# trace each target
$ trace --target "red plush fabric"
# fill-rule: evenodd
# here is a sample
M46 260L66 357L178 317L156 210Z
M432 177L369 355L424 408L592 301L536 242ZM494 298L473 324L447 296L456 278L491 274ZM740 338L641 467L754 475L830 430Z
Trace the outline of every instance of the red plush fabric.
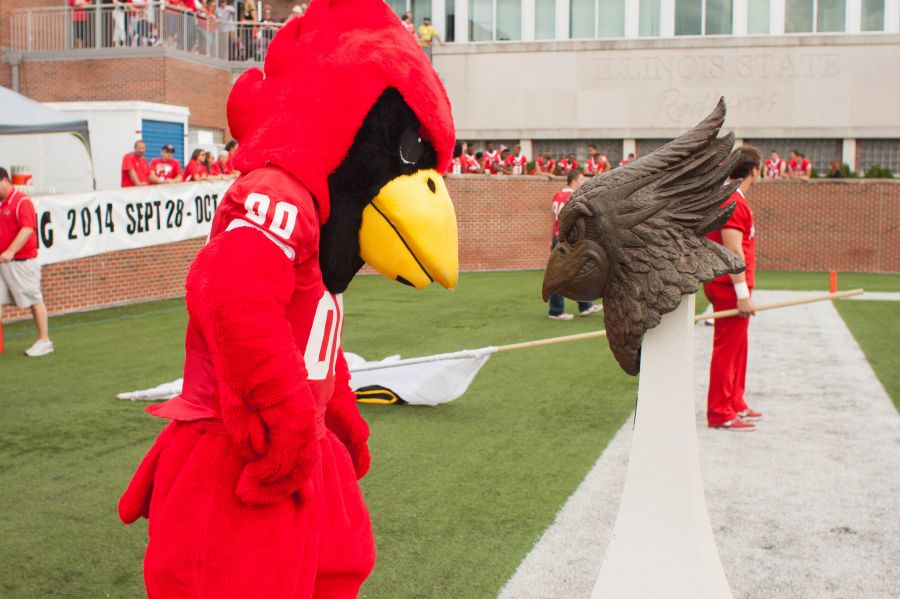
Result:
M359 412L355 394L349 386L350 375L348 367L342 351L338 355L336 367L336 388L325 415L327 428L335 433L347 448L352 458L357 477L361 479L368 472L370 464L370 455L367 444L369 436L369 427Z
M312 469L302 498L294 495L263 506L248 506L235 496L234 489L241 477L245 462L241 447L226 435L200 423L171 423L158 440L160 450L152 465L155 483L149 509L150 539L143 567L148 595L151 599L215 598L220 599L291 599L305 597L344 599L354 597L374 564L375 554L369 518L343 444L330 431L316 443L320 459Z
M268 48L265 64L265 75L257 69L249 69L235 83L228 101L228 119L232 133L240 143L234 166L243 173L268 164L281 167L304 184L315 197L324 221L327 217L329 202L327 178L344 159L366 115L384 90L391 87L396 88L421 122L423 138L431 142L437 153L437 171L443 173L452 156L454 131L449 99L443 86L425 54L384 0L313 0L304 16L291 18L277 34Z
M211 239L191 266L187 282L188 330L183 394L147 410L175 421L159 435L120 501L118 514L125 523L148 516L151 539L145 559L145 580L150 598L232 597L241 599L354 597L373 566L375 553L370 523L357 481L368 466L368 428L361 418L348 385L349 374L340 351L343 303L325 289L318 263L318 217L310 194L294 179L278 168L261 168L242 176L223 197L212 226ZM326 429L326 421L333 423L335 432Z
M294 290L293 264L278 247L257 230L243 227L216 237L202 250L192 267L187 280L187 302L189 312L204 335L216 371L222 420L228 433L242 444L245 457L251 460L244 469L237 490L238 497L249 503L266 503L280 499L299 488L318 460L315 403L308 385L304 363L285 312Z

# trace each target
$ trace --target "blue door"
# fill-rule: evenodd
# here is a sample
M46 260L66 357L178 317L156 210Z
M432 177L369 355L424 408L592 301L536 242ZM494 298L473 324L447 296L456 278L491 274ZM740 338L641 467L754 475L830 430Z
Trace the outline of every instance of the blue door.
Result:
M182 123L142 119L142 137L147 147L146 156L148 161L161 156L161 148L167 144L171 144L175 149L175 157L183 167L185 163L184 156L184 128Z

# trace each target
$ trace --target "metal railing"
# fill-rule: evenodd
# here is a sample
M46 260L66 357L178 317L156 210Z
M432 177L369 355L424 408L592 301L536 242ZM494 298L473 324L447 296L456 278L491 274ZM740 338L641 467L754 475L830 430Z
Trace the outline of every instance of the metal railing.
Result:
M183 52L228 61L262 61L270 42L282 24L268 21L250 22L222 21L204 11L197 12L157 2L149 2L143 7L117 2L112 5L91 4L84 7L61 7L14 9L11 16L11 48L23 52L61 52L76 50L152 47L164 47Z

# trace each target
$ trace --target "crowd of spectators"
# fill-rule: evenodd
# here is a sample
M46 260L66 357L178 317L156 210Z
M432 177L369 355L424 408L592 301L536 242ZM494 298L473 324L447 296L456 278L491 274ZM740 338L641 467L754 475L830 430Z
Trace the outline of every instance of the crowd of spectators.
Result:
M94 47L135 47L165 45L203 55L215 56L232 60L263 60L266 51L277 30L286 19L275 20L271 5L265 5L260 15L254 0L220 1L217 5L216 0L68 0L71 25L71 43L75 48ZM305 14L307 3L295 5L289 17ZM98 16L101 20L99 31L96 26Z
M802 153L796 149L791 151L789 161L785 161L776 150L771 150L769 157L764 162L763 174L765 179L784 179L809 180L812 175L812 162ZM837 161L838 165L836 176L840 177L840 161ZM829 170L829 176L835 176Z
M543 152L531 160L521 152L521 145L515 144L511 147L500 145L498 149L493 142L486 142L483 150L477 152L473 144L466 142L457 142L452 161L445 174L481 174L565 176L577 169L587 176L599 175L635 160L635 153L630 153L616 165L612 164L605 153L592 144L587 146L587 159L579 162L574 152L555 157L549 152ZM784 159L773 149L763 163L764 179L810 180L814 173L811 161L800 150L791 150L789 161ZM842 164L836 160L829 165L828 177L842 177Z
M474 145L467 142L457 142L454 152L454 156L446 174L480 174L567 176L571 171L580 170L586 177L602 174L614 168L606 153L598 150L596 146L592 144L587 147L587 159L582 163L571 153L554 158L550 152L545 152L530 161L522 152L520 144L514 144L511 148L505 145L495 148L494 142L486 142L484 150L476 152ZM618 164L623 165L634 159L634 154L630 154Z
M275 19L271 5L264 5L259 15L258 3L253 0L143 0L67 0L71 25L70 43L73 48L166 46L198 54L239 61L250 60L262 61L270 43L278 29L287 19L304 15L309 4L305 2L294 6L287 18ZM428 17L422 18L420 26L416 26L410 11L400 17L404 25L427 52L434 43L444 43Z
M142 139L134 143L133 151L128 153L123 157L121 169L122 173L121 184L123 188L127 187L209 180L235 179L240 173L233 167L232 158L238 146L238 141L232 140L225 146L225 150L214 157L213 153L201 148L194 149L190 159L183 169L180 163L175 157L175 149L170 143L161 147L161 155L148 163L146 156L146 144Z

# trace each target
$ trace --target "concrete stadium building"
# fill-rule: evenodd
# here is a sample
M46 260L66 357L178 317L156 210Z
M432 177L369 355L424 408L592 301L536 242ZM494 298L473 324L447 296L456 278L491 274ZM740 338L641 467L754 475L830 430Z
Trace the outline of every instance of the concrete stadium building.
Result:
M522 144L529 158L540 152L584 154L592 141L615 162L629 152L644 154L698 121L724 95L730 108L727 124L741 140L785 154L794 147L804 152L821 172L836 158L858 171L877 165L900 172L900 74L900 0L389 0L397 14L412 10L416 24L430 16L445 44L432 47L432 58L452 97L459 139ZM95 37L76 48L66 30L68 7L60 0L9 0L0 7L0 44L3 48L0 83L44 102L139 100L188 106L190 113L186 147L202 132L220 142L229 136L223 107L231 81L245 69L259 63L264 53L237 56L213 45L214 37L175 36L171 43L152 47L110 47L99 4ZM273 0L271 4L277 18L289 16L293 1Z

